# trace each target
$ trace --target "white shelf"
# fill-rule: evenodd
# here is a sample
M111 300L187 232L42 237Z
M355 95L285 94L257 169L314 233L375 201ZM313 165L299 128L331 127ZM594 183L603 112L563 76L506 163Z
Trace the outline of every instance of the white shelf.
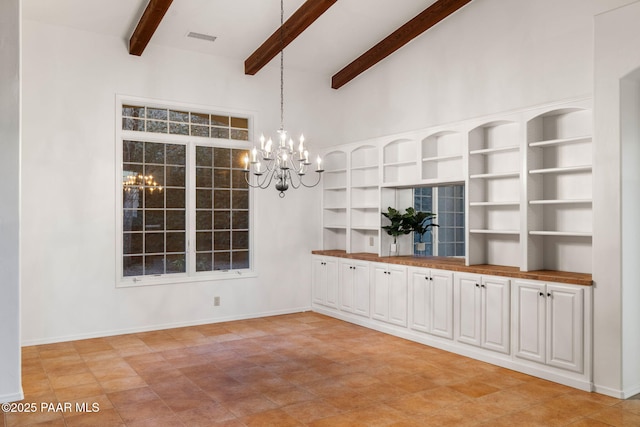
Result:
M592 171L592 165L584 165L582 166L559 167L553 168L547 168L531 170L528 172L531 174L550 174L571 173L587 171Z
M516 207L520 205L520 202L516 201L504 201L502 202L471 202L468 204L472 207L482 207L501 206L516 206Z
M461 155L446 155L444 156L431 157L423 158L422 161L425 162L436 162L440 161L453 160L461 159L464 157Z
M551 236L555 236L576 237L592 237L592 233L588 232L579 232L559 231L530 231L529 233L530 235Z
M543 147L548 146L569 144L573 143L588 142L592 140L592 136L588 135L576 137L566 138L562 138L550 140L529 143L529 147Z
M591 204L593 200L589 199L556 199L552 200L531 200L529 203L533 205L558 204Z
M475 234L491 234L512 235L518 235L521 233L517 230L506 230L484 229L472 229L471 228L470 233Z
M353 225L350 227L354 230L360 230L377 231L380 227L381 226L371 225Z
M356 205L352 206L352 209L369 210L375 210L379 209L379 206L375 205Z
M345 206L324 206L323 209L328 210L345 210L348 208Z
M350 187L353 189L374 189L378 188L378 185L376 184L372 184L370 185L358 185Z
M324 173L326 174L341 173L345 173L347 171L346 168L344 169L339 169L325 170Z
M410 161L402 161L396 162L384 163L383 167L387 167L389 166L393 167L404 166L410 166L418 164L413 160Z
M336 225L324 225L323 228L328 229L345 229L347 228L346 225L334 224Z
M505 152L516 151L520 150L518 145L511 145L513 146L498 147L494 148L490 148L475 150L470 151L469 154L474 155L486 155L496 153Z
M325 187L324 190L327 191L346 191L347 188L342 186L337 186L335 187Z
M470 175L469 178L472 179L493 179L512 178L516 178L520 176L519 172L502 172L500 173L494 173L478 174Z
M357 170L369 170L376 169L379 167L376 165L366 165L364 166L356 166L351 168L352 171Z

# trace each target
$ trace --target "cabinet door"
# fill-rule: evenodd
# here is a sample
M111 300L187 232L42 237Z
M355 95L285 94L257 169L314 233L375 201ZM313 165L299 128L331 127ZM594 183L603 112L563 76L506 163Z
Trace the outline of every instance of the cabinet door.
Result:
M369 268L367 263L358 263L354 265L352 278L353 282L353 309L354 313L364 316L369 317L370 313L369 307L370 305L370 295Z
M318 257L314 256L312 259L312 297L313 303L320 304L325 304L326 298L326 271L323 258Z
M481 306L480 277L473 275L461 275L457 277L457 291L458 295L457 306L457 327L456 329L458 341L479 346L481 343L481 326L480 322L481 316Z
M584 322L583 313L584 301L583 288L553 284L547 284L547 364L553 366L578 372L583 372L583 334Z
M340 262L340 278L339 282L340 292L340 310L348 312L353 312L354 310L353 302L354 294L354 282L353 265L346 262Z
M333 258L324 258L326 274L325 284L326 290L326 305L333 308L338 308L338 295L339 291L338 284L338 264L337 259Z
M386 266L375 264L372 268L372 273L371 273L373 289L373 295L372 318L379 320L387 321L389 312L389 281Z
M411 270L409 277L411 286L412 304L411 328L418 331L425 332L430 332L429 318L428 313L429 312L431 292L430 293L431 284L429 270Z
M483 277L481 286L482 292L482 347L505 353L510 353L510 283L509 279L494 277Z
M547 299L545 291L546 286L540 283L518 280L514 282L514 294L513 309L515 333L515 356L521 358L543 363L546 361L546 332L545 328L546 320L546 309Z
M429 307L429 332L435 335L451 339L453 338L453 276L451 272L432 270L430 279L430 304L426 307Z
M389 282L388 289L389 287L389 322L398 325L406 327L407 325L407 310L408 303L407 299L408 295L407 288L407 281L406 268L393 266L389 268L388 280Z

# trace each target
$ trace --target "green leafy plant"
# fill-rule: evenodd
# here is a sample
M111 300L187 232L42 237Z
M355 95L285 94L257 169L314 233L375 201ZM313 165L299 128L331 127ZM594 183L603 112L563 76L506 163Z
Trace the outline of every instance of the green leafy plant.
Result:
M436 214L429 212L417 211L412 207L406 208L406 213L402 215L401 220L403 230L409 230L408 232L413 231L419 235L419 242L422 243L423 235L425 233L432 227L439 227L439 225L434 223L433 222L436 216Z
M400 211L395 209L389 206L387 212L381 212L381 215L388 219L391 223L388 225L381 227L386 231L388 235L392 236L394 240L394 245L396 242L397 236L408 234L412 231L404 226L406 225L404 215Z

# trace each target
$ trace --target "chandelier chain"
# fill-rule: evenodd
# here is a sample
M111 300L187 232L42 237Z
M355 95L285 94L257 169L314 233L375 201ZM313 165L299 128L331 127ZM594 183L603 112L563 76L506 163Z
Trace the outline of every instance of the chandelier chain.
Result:
M288 188L297 189L301 187L314 187L319 184L321 175L324 171L321 163L322 159L318 155L316 170L317 178L314 183L307 183L303 181L312 163L309 159L309 153L304 145L304 135L300 135L299 143L296 150L293 139L289 138L284 128L284 0L280 0L280 26L279 30L280 52L280 128L278 132L279 136L274 147L272 138L266 139L264 135L260 135L260 148L255 146L244 156L244 175L245 181L249 187L262 189L270 187L271 181L275 181L275 188L279 193L279 197L283 198Z
M281 8L280 15L280 46L281 50L280 55L280 116L280 129L284 131L284 42L283 38L284 10L284 0L281 0L280 4Z

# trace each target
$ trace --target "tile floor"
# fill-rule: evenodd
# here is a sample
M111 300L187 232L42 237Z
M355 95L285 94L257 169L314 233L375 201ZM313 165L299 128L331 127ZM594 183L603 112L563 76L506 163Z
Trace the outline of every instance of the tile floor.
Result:
M640 426L640 399L622 401L597 394L584 392L380 333L314 313L296 314L30 347L23 349L23 384L26 398L22 403L36 403L35 413L5 413L0 427L27 426L189 426L464 426ZM97 404L99 412L76 411L75 403ZM72 406L66 413L64 404Z

